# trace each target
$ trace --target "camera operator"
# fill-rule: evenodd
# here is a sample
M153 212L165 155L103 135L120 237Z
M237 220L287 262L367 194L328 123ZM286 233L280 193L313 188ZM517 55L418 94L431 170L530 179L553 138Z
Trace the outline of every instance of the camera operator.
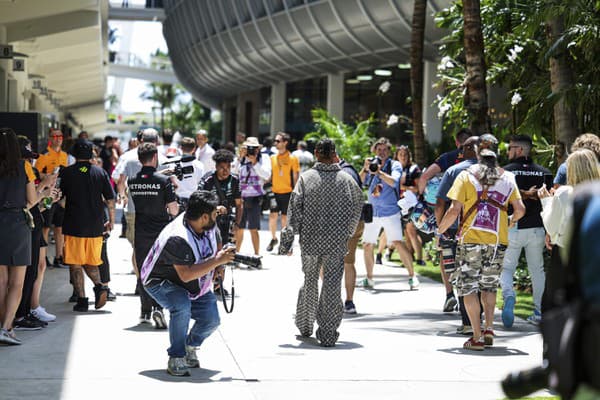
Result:
M259 254L259 234L261 214L262 214L261 201L265 193L263 186L265 182L271 178L271 163L269 157L263 157L260 151L260 145L256 137L248 137L240 148L239 160L239 170L238 174L240 181L240 187L243 204L243 212L240 225L236 235L236 248L239 253L243 241L244 229L249 229L255 256Z
M396 189L402 173L402 165L390 157L391 144L387 138L382 137L375 142L374 149L376 156L365 160L363 168L360 172L360 178L368 188L368 200L373 206L373 223L366 223L363 236L364 250L364 257L367 274L362 286L372 288L374 284L373 278L374 258L374 247L382 227L385 231L388 243L392 242L394 246L398 251L402 262L406 267L409 273L409 285L411 290L419 287L419 281L414 272L412 260L412 256L403 241L403 236L400 209L397 204L399 199Z
M212 158L215 164L215 170L208 173L202 178L198 186L198 190L206 190L211 192L217 196L218 200L218 216L216 221L223 243L228 243L234 240L241 220L243 210L239 180L237 177L231 174L231 165L235 155L230 151L222 149L215 152ZM221 289L218 284L215 284L215 289L216 294L220 294ZM224 295L228 295L226 291Z
M135 206L135 230L134 245L136 261L136 265L141 266L151 247L163 228L168 224L172 217L178 215L178 206L173 186L169 177L156 173L158 158L157 146L153 143L143 143L137 148L138 158L142 167L133 179L128 180L129 193ZM160 306L150 298L142 286L140 278L138 276L138 286L140 294L141 310L140 323L150 323L150 316L154 320L156 329L166 329L166 322Z
M194 155L196 150L196 142L191 138L186 137L182 139L181 144L182 158L179 164L181 168L181 177L177 175L177 180L178 186L175 192L179 199L180 203L185 210L190 196L196 189L205 172L203 163L196 159Z
M170 345L167 351L169 355L167 373L177 376L190 376L189 368L199 368L199 363L196 353L196 347L200 346L206 338L216 330L220 323L215 296L211 290L211 286L215 269L232 261L234 256L234 248L224 250L216 224L218 200L214 194L207 191L196 191L190 197L187 210L164 228L152 247L141 269L142 280L149 294L160 304L170 311L169 335ZM190 319L194 318L195 322L188 334Z

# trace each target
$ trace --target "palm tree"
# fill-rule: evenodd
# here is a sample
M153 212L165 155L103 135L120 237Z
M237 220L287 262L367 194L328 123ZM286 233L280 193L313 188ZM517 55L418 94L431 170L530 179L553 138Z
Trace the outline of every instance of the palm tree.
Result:
M153 82L149 84L150 90L141 94L141 98L153 101L157 103L161 112L161 129L165 129L165 110L169 110L170 114L172 111L172 107L179 94L177 89L174 84L169 84Z
M410 61L411 67L410 71L411 87L413 135L413 141L415 156L415 160L418 165L424 165L426 161L422 108L423 110L423 59L424 33L426 22L426 14L427 0L414 0L414 4L411 37Z
M549 61L550 69L550 79L552 94L559 97L554 106L554 128L556 140L556 155L559 160L563 160L566 155L566 151L574 140L578 134L576 122L576 112L568 103L565 94L566 91L574 87L573 76L573 72L569 64L569 53L564 48L553 52L551 48ZM562 16L556 16L549 19L547 26L547 34L550 45L554 50L556 42L564 35L564 21Z
M464 36L464 44L466 64L466 92L464 96L464 103L471 120L471 129L476 136L487 132L491 132L491 122L488 113L486 82L486 67L484 55L484 47L480 9L480 0L463 0Z

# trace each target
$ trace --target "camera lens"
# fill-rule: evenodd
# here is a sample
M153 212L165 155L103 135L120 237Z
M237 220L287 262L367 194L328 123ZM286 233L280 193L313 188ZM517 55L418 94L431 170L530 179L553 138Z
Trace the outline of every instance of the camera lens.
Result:
M247 155L256 155L257 151L257 147L247 147Z
M369 167L369 171L373 172L373 173L377 172L377 171L379 167L379 159L377 158L373 158L370 162Z

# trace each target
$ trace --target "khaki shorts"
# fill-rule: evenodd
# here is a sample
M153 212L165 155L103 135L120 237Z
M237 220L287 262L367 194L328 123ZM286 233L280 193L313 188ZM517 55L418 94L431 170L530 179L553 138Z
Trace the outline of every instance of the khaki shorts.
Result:
M103 236L90 238L86 237L77 237L66 235L64 235L64 262L68 265L79 265L98 266L103 263L101 256Z
M128 211L125 215L126 220L127 224L126 235L127 240L129 241L132 247L134 246L135 232L135 213L129 213Z
M355 232L351 238L348 241L347 248L348 246L348 252L344 258L344 264L355 264L355 254L358 243L363 233L365 224L364 221L360 220Z
M465 243L463 244L458 244L456 256L457 268L455 273L457 278L456 284L458 295L463 296L483 291L496 292L499 285L499 280L502 269L506 245L473 244Z

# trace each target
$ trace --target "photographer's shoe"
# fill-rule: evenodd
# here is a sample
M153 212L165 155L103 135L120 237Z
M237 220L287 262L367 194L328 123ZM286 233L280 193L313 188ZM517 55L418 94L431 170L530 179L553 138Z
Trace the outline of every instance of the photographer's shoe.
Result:
M186 345L186 350L185 361L186 365L190 368L199 368L200 366L195 347Z
M382 255L381 253L377 253L376 255L376 259L375 264L379 264L379 265L383 264L382 261Z
M410 290L415 290L419 288L420 284L420 282L417 276L415 274L414 276L409 278L408 282L409 284Z
M273 251L274 247L278 244L278 240L276 239L272 239L266 249L266 251L270 252Z
M184 357L170 357L168 362L168 366L167 371L170 375L177 376L190 376L190 372Z

